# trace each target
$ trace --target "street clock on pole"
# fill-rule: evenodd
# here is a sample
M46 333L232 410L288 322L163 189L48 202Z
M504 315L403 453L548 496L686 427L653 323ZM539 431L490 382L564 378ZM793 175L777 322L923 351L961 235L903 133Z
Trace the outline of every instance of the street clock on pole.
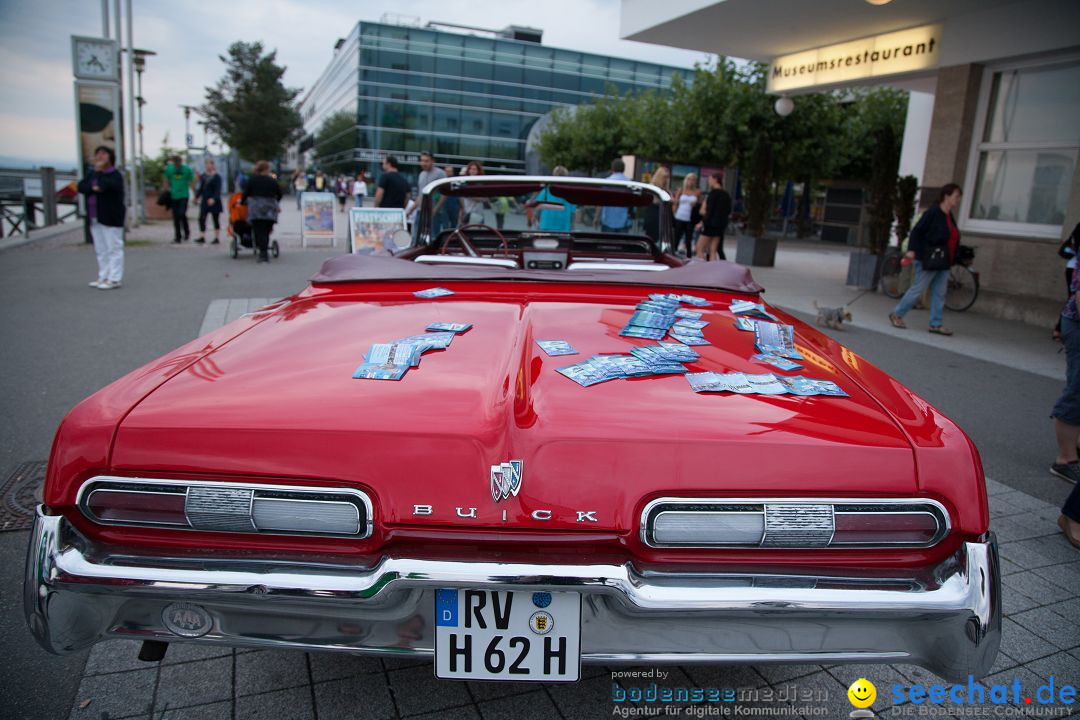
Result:
M90 37L72 36L72 54L74 75L81 79L110 81L119 82L120 78L120 69L118 43L114 40Z

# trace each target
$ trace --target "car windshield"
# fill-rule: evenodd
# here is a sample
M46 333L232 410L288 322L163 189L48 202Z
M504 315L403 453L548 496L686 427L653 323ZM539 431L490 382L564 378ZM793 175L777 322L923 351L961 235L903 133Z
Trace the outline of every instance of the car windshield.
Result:
M541 178L531 179L496 178L488 176L478 183L475 179L443 183L429 192L432 202L431 228L436 237L442 230L458 225L481 224L509 232L594 233L617 233L644 236L660 243L660 198L647 186L637 183L630 185L604 184L593 179L584 184L577 178Z

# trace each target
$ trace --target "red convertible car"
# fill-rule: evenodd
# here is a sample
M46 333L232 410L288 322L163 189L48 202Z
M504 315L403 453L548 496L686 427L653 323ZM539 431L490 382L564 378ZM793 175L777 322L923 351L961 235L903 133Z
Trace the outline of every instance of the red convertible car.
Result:
M440 180L424 188L416 243L409 248L329 259L305 290L189 343L104 388L75 407L58 428L28 557L24 609L33 634L52 653L69 653L111 637L143 640L143 658L159 659L173 641L431 658L439 678L574 681L582 663L915 663L953 680L987 674L998 650L1001 618L999 570L979 455L964 432L927 402L824 334L766 303L748 270L732 263L689 261L663 251L670 236L670 196L651 185L611 180L489 176ZM509 196L530 210L530 227L451 226L442 198L456 198L478 215L486 199Z

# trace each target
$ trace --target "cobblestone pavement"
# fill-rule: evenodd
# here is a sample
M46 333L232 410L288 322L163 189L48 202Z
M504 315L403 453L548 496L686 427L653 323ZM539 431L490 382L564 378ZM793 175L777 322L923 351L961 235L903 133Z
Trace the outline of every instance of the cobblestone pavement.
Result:
M612 717L614 709L632 706L612 702L613 682L611 671L632 669L584 665L581 682L575 684L479 683L436 680L429 662L282 651L252 651L174 643L161 663L144 663L137 660L138 643L114 639L93 647L69 718L94 720L136 717L157 720L245 720L250 718L342 720L388 718L573 718ZM988 480L992 525L999 538L1003 572L1004 621L1001 653L984 685L1022 683L1017 712L1051 709L1037 705L1036 689L1053 679L1055 688L1080 682L1080 552L1068 545L1057 529L1058 508L996 482ZM919 683L927 687L941 681L924 669L909 665L772 665L751 666L670 667L663 686L772 689L777 693L792 688L827 693L827 699L804 704L820 710L802 717L844 718L852 710L845 689L863 675L879 688L873 709L881 717L900 717L895 710L935 710L927 705L892 708L891 686ZM1054 717L1080 716L1080 707L1058 705ZM691 705L682 703L680 715L691 717ZM693 708L707 711L708 703Z

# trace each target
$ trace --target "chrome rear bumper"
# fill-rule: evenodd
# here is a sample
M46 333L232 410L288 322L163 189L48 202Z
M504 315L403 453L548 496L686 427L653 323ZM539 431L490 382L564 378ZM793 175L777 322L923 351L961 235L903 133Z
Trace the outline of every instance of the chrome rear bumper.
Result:
M581 646L583 661L616 664L905 662L921 665L952 681L984 676L993 664L1001 637L1000 579L995 542L968 543L939 567L882 579L869 574L813 575L641 573L631 565L559 565L456 562L385 558L372 568L214 558L159 558L102 552L60 516L45 516L39 509L28 550L24 604L28 625L43 647L57 654L73 652L108 637L185 641L166 627L161 612L173 602L198 604L212 619L212 626L196 642L373 654L433 654L434 590L444 587L569 590L582 593Z

